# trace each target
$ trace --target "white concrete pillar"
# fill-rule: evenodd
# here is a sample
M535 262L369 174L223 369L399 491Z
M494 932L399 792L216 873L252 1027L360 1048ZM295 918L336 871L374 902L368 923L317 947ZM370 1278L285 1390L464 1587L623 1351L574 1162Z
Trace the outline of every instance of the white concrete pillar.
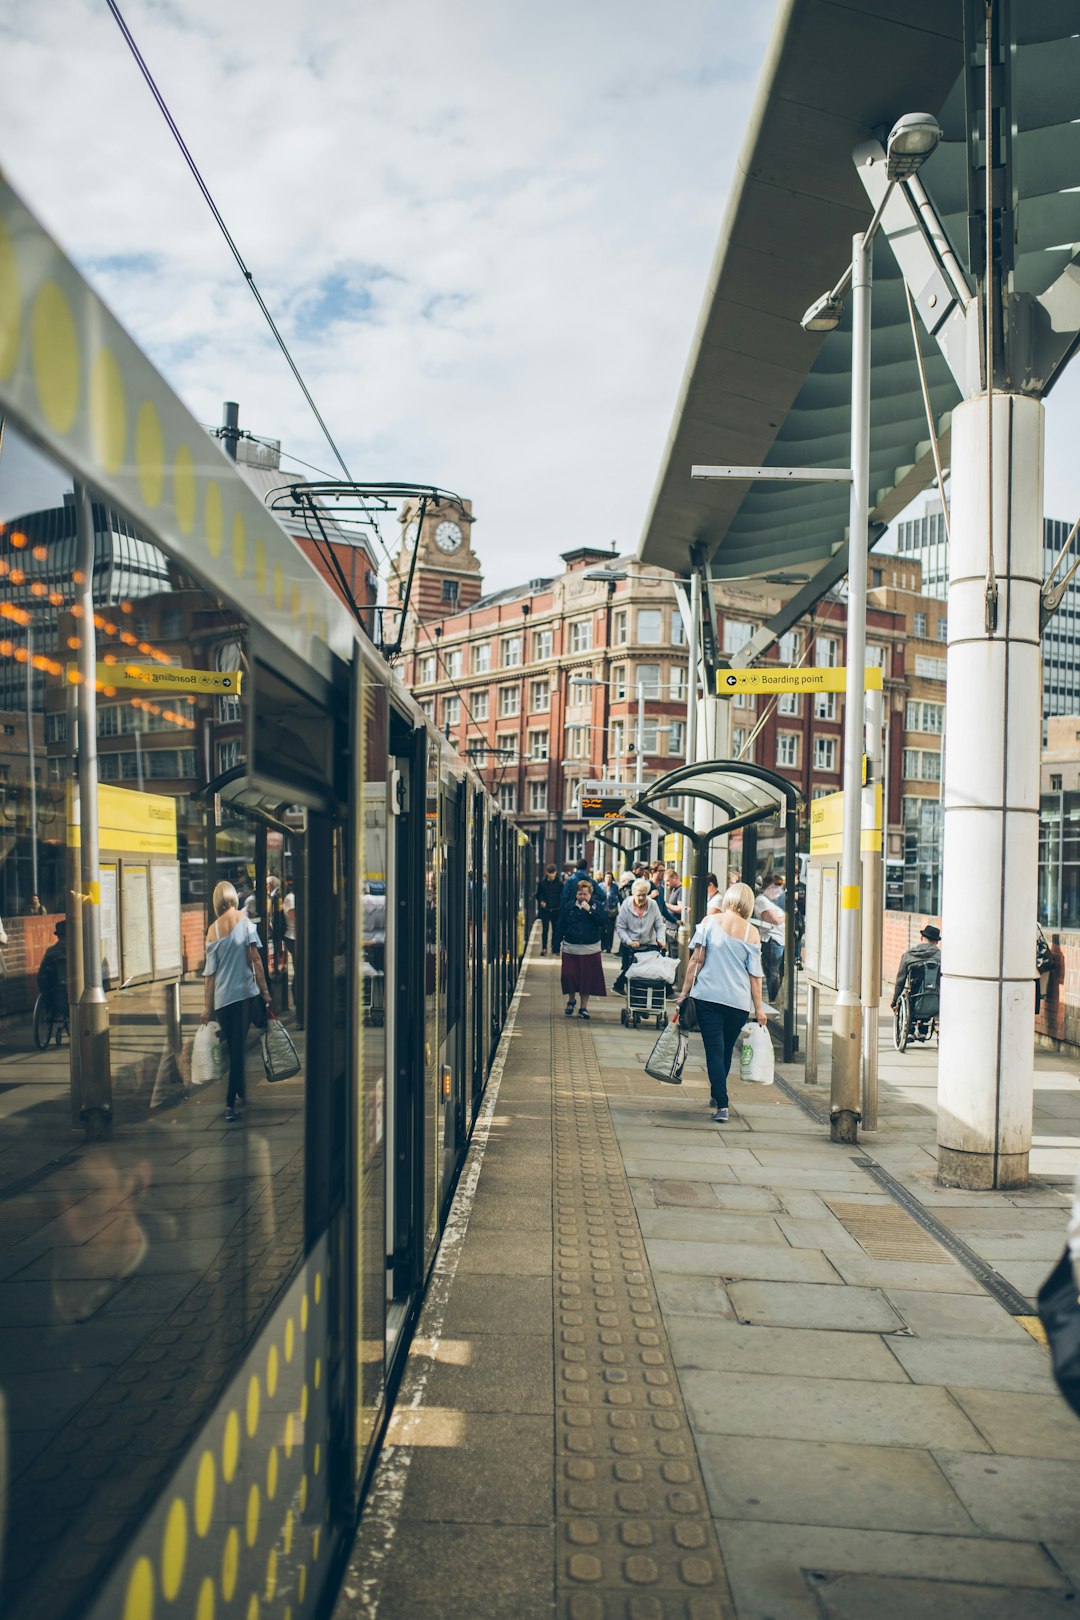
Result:
M991 439L985 395L963 402L952 416L952 499L948 623L948 745L945 761L942 932L943 970L938 1075L938 1175L943 1184L980 1189L1021 1186L1027 1179L1032 1123L1035 944L1041 712L1039 611L1042 576L1044 409L1038 399L1001 393L994 398ZM998 593L996 629L986 633L987 532L991 526ZM992 454L992 475L988 475L988 437Z

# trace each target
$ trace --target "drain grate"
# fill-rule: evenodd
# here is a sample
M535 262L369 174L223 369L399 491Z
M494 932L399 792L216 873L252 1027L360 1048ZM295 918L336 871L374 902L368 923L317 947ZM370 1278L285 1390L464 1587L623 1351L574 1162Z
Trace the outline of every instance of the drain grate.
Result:
M877 1260L919 1262L947 1265L951 1258L940 1245L920 1227L914 1219L902 1209L894 1206L871 1205L826 1199L827 1205L870 1257Z

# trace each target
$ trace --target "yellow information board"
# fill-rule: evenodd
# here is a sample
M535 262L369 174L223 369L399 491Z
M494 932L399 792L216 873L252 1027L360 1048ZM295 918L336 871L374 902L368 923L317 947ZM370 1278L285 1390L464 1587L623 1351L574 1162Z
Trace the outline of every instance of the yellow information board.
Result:
M103 852L155 855L177 859L176 803L171 797L115 787L108 784L98 784L99 849ZM72 786L69 781L67 799L67 840L70 847L79 848L80 832Z
M173 693L193 692L239 695L244 671L213 671L164 665L127 663L119 660L115 663L97 663L96 668L97 682L118 688Z
M844 795L841 791L812 800L810 806L810 856L838 855L842 852ZM879 852L882 847L882 785L879 781L874 787L873 826L866 826L866 795L863 796L864 814L860 849L865 853Z
M751 669L729 670L720 669L717 674L717 695L722 696L743 693L802 692L810 693L833 692L843 693L846 689L847 671L845 667L825 668L797 668L763 665ZM882 691L882 670L877 666L864 669L864 685L866 691Z
M663 841L663 856L666 862L680 863L682 858L682 834L666 834Z

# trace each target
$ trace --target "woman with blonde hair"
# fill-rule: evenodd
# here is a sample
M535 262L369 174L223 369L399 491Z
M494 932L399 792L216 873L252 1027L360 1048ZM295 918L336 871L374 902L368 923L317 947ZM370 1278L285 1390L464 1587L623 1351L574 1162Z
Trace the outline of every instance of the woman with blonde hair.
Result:
M230 1055L225 1117L227 1122L233 1122L244 1102L244 1051L251 1003L258 994L270 1012L272 1005L260 954L261 941L255 923L239 908L237 891L230 882L219 882L212 893L215 921L207 932L202 1023L217 1020Z
M762 967L759 931L751 923L756 898L749 886L738 881L728 888L718 906L714 898L704 919L698 926L691 941L691 955L682 992L677 1001L677 1012L692 991L699 1028L704 1042L715 1123L727 1123L729 1116L727 1080L737 1036L750 1015L767 1026L761 995Z

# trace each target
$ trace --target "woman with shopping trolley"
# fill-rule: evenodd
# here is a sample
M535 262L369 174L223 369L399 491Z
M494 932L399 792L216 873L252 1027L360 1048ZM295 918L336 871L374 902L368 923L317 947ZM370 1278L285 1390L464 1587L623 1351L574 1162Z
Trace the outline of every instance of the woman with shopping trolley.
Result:
M706 1053L714 1121L723 1124L730 1118L727 1080L736 1041L749 1016L767 1026L761 991L763 973L759 933L751 921L756 896L748 885L739 882L730 886L721 898L714 898L691 940L691 953L683 989L677 1000L677 1017L691 992Z
M630 895L622 904L616 918L615 933L620 945L621 971L613 986L614 993L621 993L625 989L627 968L642 950L666 951L666 935L665 922L655 901L649 898L649 883L645 878L634 880Z

